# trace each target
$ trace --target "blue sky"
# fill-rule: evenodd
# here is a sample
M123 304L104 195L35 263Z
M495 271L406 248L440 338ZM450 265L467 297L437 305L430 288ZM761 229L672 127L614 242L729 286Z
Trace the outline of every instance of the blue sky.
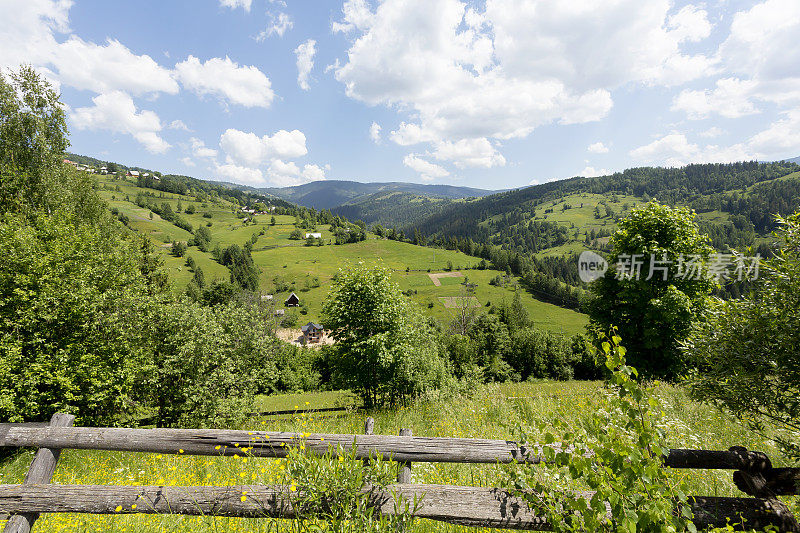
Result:
M131 165L257 186L291 185L321 179L446 183L491 189L510 188L578 175L593 176L634 166L800 157L800 3L796 0L733 1L607 0L386 0L382 1L220 0L110 2L74 0L0 0L0 68L16 68L21 62L33 64L59 87L68 110L73 151Z

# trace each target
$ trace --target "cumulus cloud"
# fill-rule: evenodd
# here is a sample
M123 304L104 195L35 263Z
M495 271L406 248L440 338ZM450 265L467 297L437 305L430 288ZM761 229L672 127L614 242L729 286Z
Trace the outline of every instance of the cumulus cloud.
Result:
M108 40L104 46L85 41L74 35L54 49L50 60L57 68L60 81L69 86L101 93L124 89L129 94L138 95L163 92L173 94L179 93L179 87L168 70L161 66L148 55L136 55L117 40Z
M307 154L306 141L305 135L300 130L279 130L271 136L266 134L260 137L254 133L231 129L227 129L220 138L220 146L226 154L229 162L256 167L274 158L289 159L300 157Z
M503 166L507 163L505 159L486 138L477 138L473 139L463 139L455 142L443 141L438 143L433 154L436 159L446 161L451 161L459 168L479 167L484 168L491 168L497 166Z
M193 136L190 140L192 154L196 157L207 158L215 158L218 154L217 150L205 146L203 141Z
M291 186L298 185L312 181L320 181L325 179L325 170L317 165L307 164L300 168L295 162L285 162L279 159L273 159L270 164L267 170L267 174L273 184L280 186Z
M215 173L224 181L254 186L265 185L266 181L260 169L241 166L233 164L223 164L215 166Z
M245 11L249 12L252 4L252 0L220 0L220 5L224 7L229 7L227 8L235 9L241 6Z
M373 121L369 129L369 135L371 140L376 144L380 143L381 139L381 131L382 129L380 125Z
M754 155L747 143L728 146L708 145L704 146L690 142L684 134L674 132L663 136L647 144L630 151L631 157L646 164L676 167L692 163L730 162L754 159Z
M106 130L118 133L130 134L149 151L153 153L165 153L171 146L157 134L163 129L159 118L154 112L145 110L137 112L135 104L130 96L120 91L115 91L110 93L98 95L92 99L94 105L90 107L81 107L70 112L71 123L78 129L99 130Z
M597 168L590 166L586 166L577 176L584 177L594 177L608 175L610 174L610 171L604 168L597 169Z
M279 14L268 13L270 20L267 26L255 39L260 42L273 35L276 35L282 37L286 31L293 27L293 22L288 14L283 12L277 13Z
M486 0L485 9L470 6L460 0L387 0L372 8L364 0L348 0L343 6L341 20L333 23L332 30L353 35L345 60L334 67L335 78L344 84L347 96L372 105L386 105L409 115L389 137L400 145L471 142L475 139L505 139L525 137L542 124L577 124L603 119L613 106L611 90L629 83L644 85L674 85L703 76L712 70L715 59L684 51L683 44L704 39L712 30L705 10L690 5L673 14L670 0L616 0L612 2L556 2L545 0ZM481 159L481 165L500 164L500 159Z
M403 162L405 165L419 173L422 180L427 181L431 181L437 178L449 176L449 172L444 168L439 165L432 163L421 158L414 154L409 154L404 157Z
M69 10L74 3L69 0L6 0L0 4L0 67L16 68L23 63L31 64L39 68L46 77L58 85L63 84L82 90L104 93L121 90L134 95L165 93L174 94L180 89L167 70L147 55L137 55L118 41L110 39L103 45L85 41L74 35L59 43L55 35L69 32L68 20Z
M192 91L201 96L208 95L216 96L225 101L248 107L269 107L274 97L269 78L254 66L240 66L228 57L210 59L203 63L197 58L191 55L184 61L175 65L175 76L185 88Z
M315 46L317 41L310 39L302 43L294 50L296 57L296 63L298 71L297 81L299 86L306 91L310 89L308 79L314 63L314 56L316 52Z
M715 88L704 90L683 90L673 101L672 110L685 112L692 119L699 119L706 118L714 113L727 118L736 118L755 113L757 110L751 99L757 84L754 80L742 80L734 78L717 79Z
M589 145L587 149L590 153L600 154L609 153L609 148L602 142L598 141Z

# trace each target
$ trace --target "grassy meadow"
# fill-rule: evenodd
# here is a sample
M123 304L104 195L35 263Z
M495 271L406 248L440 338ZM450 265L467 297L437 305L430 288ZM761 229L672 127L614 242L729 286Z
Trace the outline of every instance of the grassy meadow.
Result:
M192 237L190 233L166 221L133 203L138 192L147 191L155 193L157 203L167 202L176 213L179 201L183 211L191 204L195 207L195 214L179 213L196 228L207 225L212 235L211 250L215 246L244 245L254 235L258 236L253 248L252 257L260 272L260 292L275 295L275 302L280 306L292 291L298 295L308 314L297 317L300 323L320 320L322 304L328 293L331 280L338 270L360 262L387 266L394 271L395 281L429 315L443 322L451 320L456 310L445 307L443 298L460 297L464 278L477 285L474 295L482 307L512 300L516 286L500 287L489 285L489 280L503 273L493 270L469 270L477 267L480 260L457 251L434 249L378 238L370 233L366 241L344 245L330 245L332 235L328 226L322 225L317 228L326 244L322 246L305 246L305 241L290 240L289 235L295 229L293 216L275 215L275 225L271 224L271 215L256 216L254 224L237 217L236 209L227 202L199 202L193 197L139 188L128 179L99 176L100 194L111 207L128 216L132 228L151 237L161 251L165 266L176 291L182 292L194 274L186 265L186 259L172 256L170 244L173 240L187 241ZM531 294L521 290L522 301L535 325L540 328L569 335L581 332L588 321L586 315L536 299ZM211 255L192 247L187 252L203 270L207 283L215 279L229 279L229 270L212 259ZM466 277L454 278L440 277L441 286L435 286L427 273L444 272L449 265ZM278 292L275 286L288 284L289 290Z
M482 386L472 397L430 399L418 402L411 407L368 412L351 410L340 416L307 416L303 414L279 419L251 419L243 429L313 433L362 433L365 416L375 417L375 434L395 435L402 428L411 428L417 436L513 438L513 428L518 425L531 425L536 420L551 421L557 417L578 424L598 403L600 382L543 382ZM69 484L184 485L254 485L277 483L284 471L286 460L239 457L200 457L68 450L63 452L53 483ZM783 464L773 442L761 438L720 412L690 400L682 388L658 383L656 390L666 414L664 427L671 447L714 449L721 450L736 445L766 452L778 467ZM41 532L132 532L193 531L197 533L248 531L264 532L287 529L288 524L266 519L228 519L224 518L133 515L105 516L61 514L43 516L35 527ZM416 483L434 483L489 487L501 484L504 477L504 466L419 463L412 466L412 481ZM353 398L346 391L277 395L258 399L257 407L271 409L308 409L351 404ZM693 495L741 496L732 483L730 471L674 471L674 475L686 477ZM0 467L1 483L20 483L33 455L33 451L24 451ZM474 530L418 519L412 531L429 532ZM799 507L798 498L790 504Z

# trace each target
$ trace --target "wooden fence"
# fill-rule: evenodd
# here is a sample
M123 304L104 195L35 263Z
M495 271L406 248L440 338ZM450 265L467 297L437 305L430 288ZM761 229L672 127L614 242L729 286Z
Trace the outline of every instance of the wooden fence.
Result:
M365 486L373 506L384 515L397 513L394 493L407 501L421 500L413 516L462 525L529 530L548 530L548 522L529 508L525 501L504 489L411 483L413 462L474 463L489 464L519 462L536 464L543 461L539 449L526 448L513 441L482 439L415 437L405 428L396 436L374 435L372 418L366 420L364 434L304 434L256 431L72 427L73 416L56 413L47 427L40 424L0 424L0 446L39 448L22 485L0 485L0 511L11 514L4 533L28 533L40 513L83 513L106 514L132 513L291 518L296 517L284 486L201 486L193 487L137 486L53 485L49 484L62 448L211 456L239 454L244 446L253 457L287 457L290 448L303 444L310 453L322 454L338 446L365 461L377 453L400 462L397 484L382 490ZM673 449L663 460L665 467L688 469L734 469L733 481L750 498L689 497L695 523L700 528L739 523L739 528L762 529L770 525L781 531L800 532L796 518L776 496L797 494L800 469L774 468L766 455L739 447L724 451ZM241 493L247 490L247 498L242 502Z

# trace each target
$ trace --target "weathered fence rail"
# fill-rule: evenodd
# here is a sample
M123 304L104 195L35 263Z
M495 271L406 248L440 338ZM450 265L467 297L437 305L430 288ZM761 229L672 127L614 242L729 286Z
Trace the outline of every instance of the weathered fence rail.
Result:
M303 444L310 453L322 454L339 447L366 461L377 453L400 463L398 483L385 491L369 489L374 507L384 514L395 514L393 492L411 501L421 498L421 505L414 516L463 525L535 530L548 530L546 521L529 509L524 501L502 489L490 488L411 484L411 463L416 462L435 462L488 464L521 462L537 464L544 460L538 446L526 447L512 441L483 439L416 437L406 428L398 436L372 435L372 419L366 419L365 434L305 434L263 431L65 427L71 425L54 418L50 426L0 423L0 447L35 447L41 449L31 468L32 473L40 454L51 453L53 469L60 449L82 449L214 456L240 454L244 447L250 456L279 458L287 456L291 448ZM50 475L35 477L29 474L24 485L0 485L0 511L14 514L5 529L6 533L28 533L38 513L61 512L94 513L167 513L251 517L255 516L291 518L295 515L283 486L216 487L142 487L75 485L49 485ZM776 527L781 531L800 531L797 522L787 507L775 496L797 493L800 469L773 468L766 454L739 448L723 451L672 449L663 459L664 465L671 468L735 470L734 481L739 488L756 498L691 497L690 502L699 527L720 526L738 521L748 528ZM244 502L240 497L244 489L248 493Z

